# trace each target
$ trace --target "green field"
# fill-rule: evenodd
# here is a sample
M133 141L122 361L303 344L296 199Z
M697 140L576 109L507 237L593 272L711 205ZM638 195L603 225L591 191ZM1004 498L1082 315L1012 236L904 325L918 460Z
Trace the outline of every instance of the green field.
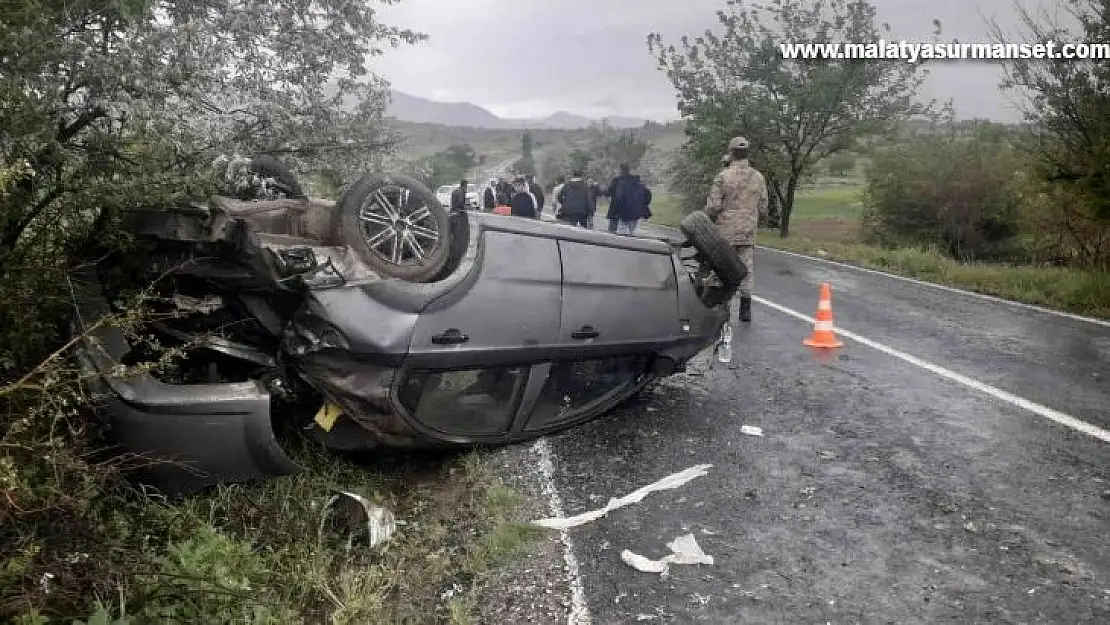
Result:
M842 223L836 225L841 231L845 226L858 224L862 214L862 206L860 202L860 188L856 186L838 186L803 190L798 193L792 218L792 224L796 225L800 222L818 221L823 222L831 221ZM682 216L682 198L661 190L654 190L651 222L673 227L677 226ZM831 224L820 224L827 227Z
M836 186L801 190L796 197L792 218L792 222L813 220L833 220L857 222L862 218L862 205L860 199L861 188L857 186Z

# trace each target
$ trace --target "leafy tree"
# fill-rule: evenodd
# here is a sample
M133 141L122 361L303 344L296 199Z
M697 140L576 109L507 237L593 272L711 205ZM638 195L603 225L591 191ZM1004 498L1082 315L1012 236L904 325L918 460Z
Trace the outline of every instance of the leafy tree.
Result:
M1063 247L1068 247L1079 265L1110 267L1110 89L1110 66L1105 59L1014 58L1006 60L1003 87L1020 95L1035 164L1034 176L1040 184L1040 223L1053 228ZM1029 43L1060 42L1110 42L1110 3L1106 0L1070 0L1062 5L1075 25L1066 28L1046 15L1036 16L1017 4L1024 32L1022 36L1008 35L996 22L991 25L998 43L1012 43L1026 39Z
M385 46L417 41L423 36L379 23L373 3L332 0L205 0L191 3L168 0L11 0L0 23L0 106L5 112L0 131L0 153L6 162L28 164L0 200L0 264L35 241L105 236L117 210L133 206L158 206L186 200L209 191L206 167L218 154L276 154L301 167L320 166L349 173L371 165L394 140L380 120L388 98L383 82L368 74L367 59L382 53ZM66 225L64 229L35 227L45 223Z
M789 219L798 185L813 164L849 147L861 135L891 131L898 122L928 109L914 99L925 76L921 65L886 61L822 59L791 60L784 58L778 43L878 42L890 27L875 25L875 7L863 0L773 0L767 5L750 4L741 0L727 0L725 9L718 12L721 33L710 31L696 38L682 37L680 47L666 44L657 32L648 36L648 46L677 91L679 111L687 123L688 141L699 145L687 151L687 157L696 158L703 174L715 169L731 135L743 135L753 142L753 159L760 162L780 208L782 237L789 234Z
M534 140L530 130L525 130L522 134L521 141L522 153L522 159L532 160L534 156L533 152L534 146Z
M621 164L628 164L634 171L638 168L650 145L634 131L616 132L604 126L592 129L586 153L589 157L586 171L597 180L606 180L617 174Z
M581 148L576 148L568 154L569 170L585 172L589 169L592 159L590 152Z
M432 187L457 183L479 164L479 159L474 149L466 144L455 144L428 157L423 158L410 165L409 172L420 181Z
M555 180L561 176L568 176L572 170L570 154L565 148L556 147L552 147L542 152L537 167L537 174L547 185L553 185Z
M514 162L512 166L512 169L515 174L525 176L536 174L536 167L533 159L530 155L529 157L523 157Z
M445 150L440 153L443 158L463 169L467 170L477 165L479 161L478 157L474 148L466 144L456 144L450 146Z

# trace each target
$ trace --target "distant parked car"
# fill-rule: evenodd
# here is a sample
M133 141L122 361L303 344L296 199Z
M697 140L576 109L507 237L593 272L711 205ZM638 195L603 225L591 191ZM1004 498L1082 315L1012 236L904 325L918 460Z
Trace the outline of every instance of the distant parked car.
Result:
M436 198L442 206L449 208L451 195L456 186L457 185L443 185L436 190L435 195Z
M130 212L124 220L137 246L84 271L75 330L88 332L78 356L103 398L109 433L124 450L179 462L150 464L142 481L168 491L190 491L221 482L243 481L299 471L279 444L271 421L281 415L303 434L334 450L500 444L530 439L580 424L608 411L654 380L682 370L688 360L716 342L727 317L727 303L745 271L703 212L694 214L678 229L655 238L621 236L558 224L472 211L450 214L428 188L405 176L367 174L336 203L295 194L265 201L219 197L207 205ZM158 313L144 332L133 336L115 327L86 325L114 310L123 293L151 286ZM188 355L168 368L120 378L119 365L144 361L144 335L157 336L160 346L181 346ZM281 173L288 189L300 188L289 173Z
M445 208L450 208L450 201L452 192L457 188L457 185L443 185L436 190L435 197ZM468 209L476 209L480 206L479 199L479 192L472 186L468 186L466 198L466 202Z

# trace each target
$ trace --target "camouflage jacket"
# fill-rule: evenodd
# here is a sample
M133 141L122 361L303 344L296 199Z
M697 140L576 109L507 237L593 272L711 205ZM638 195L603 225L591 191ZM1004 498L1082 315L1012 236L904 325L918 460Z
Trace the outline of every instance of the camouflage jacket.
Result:
M768 192L765 180L762 174L751 166L747 160L736 161L716 175L707 199L706 212L716 223L723 236L734 245L753 245L760 215L766 216L768 209Z

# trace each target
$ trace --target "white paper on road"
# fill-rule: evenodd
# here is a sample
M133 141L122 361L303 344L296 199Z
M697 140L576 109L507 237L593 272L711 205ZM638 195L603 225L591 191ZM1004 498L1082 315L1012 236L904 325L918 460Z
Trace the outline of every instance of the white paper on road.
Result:
M713 465L709 464L705 464L692 467L685 470L668 476L623 497L610 500L604 508L584 513L571 517L556 517L532 521L533 524L553 529L565 529L578 526L595 520L604 516L611 511L641 501L652 492L677 488L698 477L704 476Z
M668 574L671 564L685 564L690 565L701 564L714 565L714 558L706 554L698 544L693 534L687 534L677 538L666 545L673 553L659 560L652 560L627 550L622 551L621 558L625 563L642 572L656 573L664 576Z
M741 428L741 433L750 436L763 436L762 428L754 426L744 425Z

